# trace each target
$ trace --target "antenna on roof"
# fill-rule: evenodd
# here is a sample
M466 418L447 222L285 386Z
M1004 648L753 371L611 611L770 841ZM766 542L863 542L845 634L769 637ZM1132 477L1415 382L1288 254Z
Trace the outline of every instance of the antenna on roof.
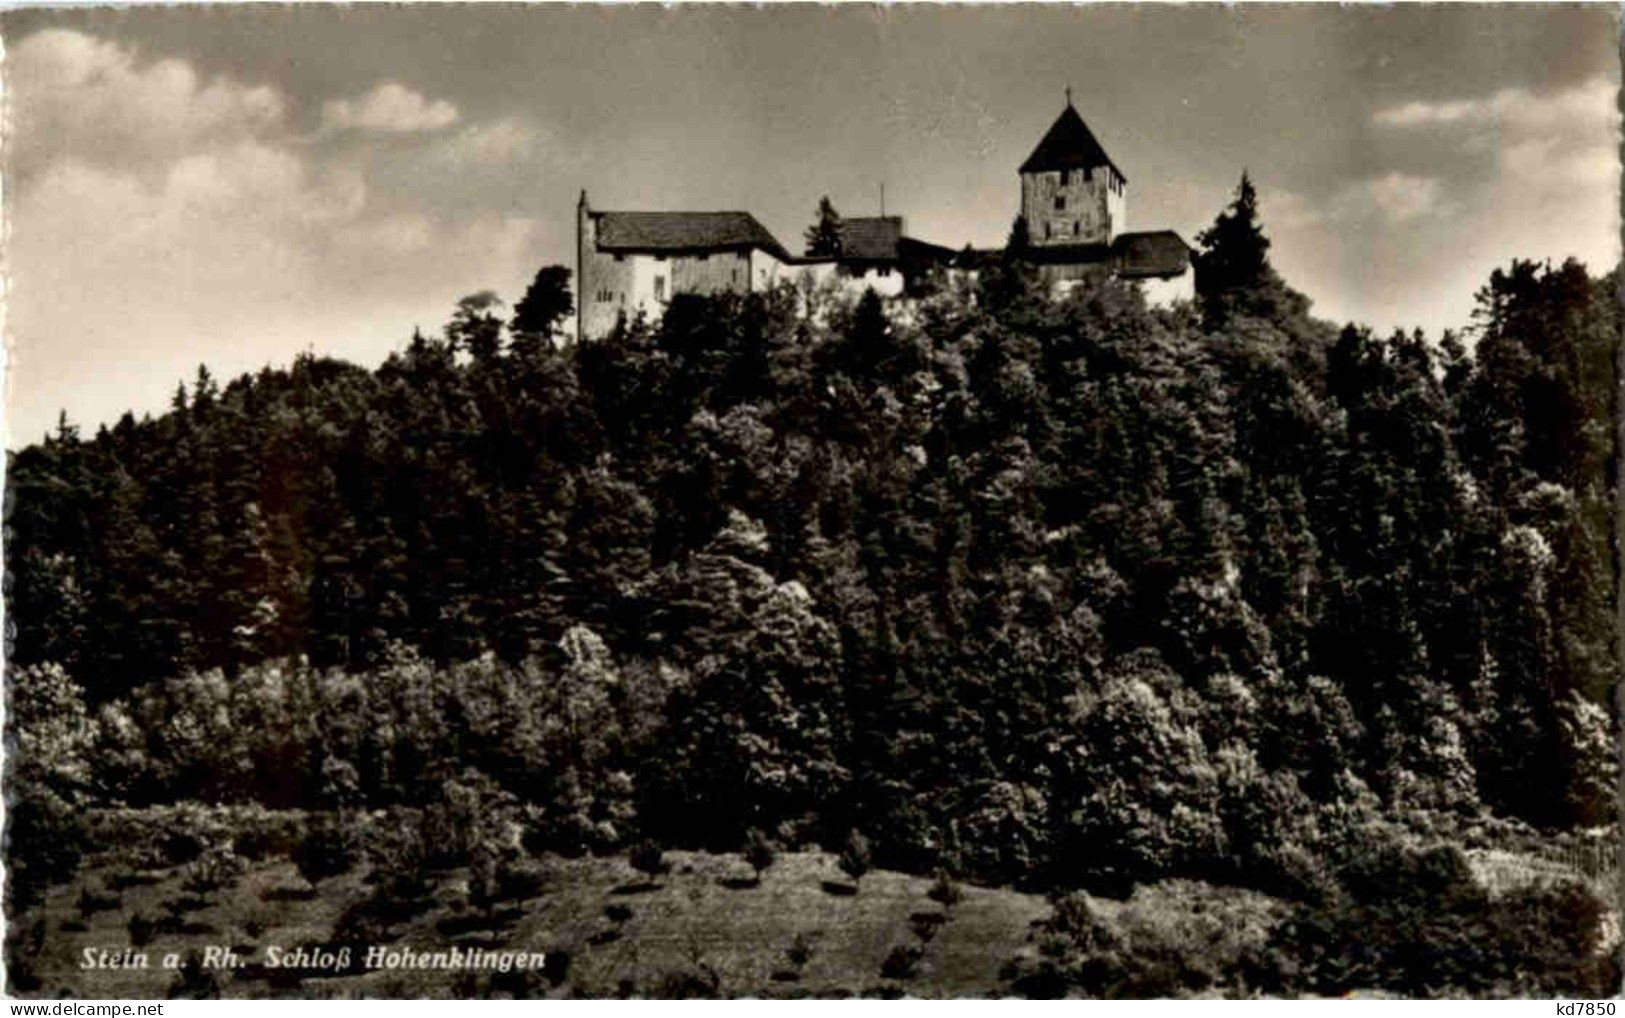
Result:
M1066 105L1071 108L1072 104L1072 88L1069 83L1065 88L1065 93Z
M885 202L884 181L879 183L879 214L882 219L885 215Z

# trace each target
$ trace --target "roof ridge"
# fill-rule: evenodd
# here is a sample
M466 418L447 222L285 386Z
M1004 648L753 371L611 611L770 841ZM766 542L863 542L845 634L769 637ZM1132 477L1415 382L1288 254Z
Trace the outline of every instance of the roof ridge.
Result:
M675 209L592 209L592 213L596 215L740 215L755 218L753 213L747 210L737 209L705 210Z

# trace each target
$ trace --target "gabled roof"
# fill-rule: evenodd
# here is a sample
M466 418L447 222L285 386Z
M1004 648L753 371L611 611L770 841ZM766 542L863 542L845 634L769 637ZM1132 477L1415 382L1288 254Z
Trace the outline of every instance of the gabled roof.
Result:
M1032 245L1021 255L1025 261L1040 265L1100 265L1127 279L1164 278L1179 275L1190 268L1190 248L1176 232L1169 230L1121 233L1110 244L1088 243ZM1003 249L980 249L958 256L956 267L974 269L985 267L1003 257Z
M1112 161L1081 117L1069 102L1066 107L1018 171L1023 173L1082 168L1109 165L1126 181L1126 177Z
M773 235L750 214L742 211L715 212L592 212L597 224L597 245L600 250L625 253L638 252L662 253L762 249L787 262L791 257Z
M843 219L840 224L841 260L886 261L895 260L898 256L897 246L903 237L903 221L901 216L884 217L856 217Z
M1180 274L1190 266L1190 248L1178 234L1170 230L1124 233L1115 238L1112 246L1114 258L1119 274L1126 278L1166 277Z
M898 241L898 253L900 258L923 261L946 262L953 260L958 253L953 248L905 236Z
M842 248L838 261L844 263L918 261L942 261L952 257L955 253L950 249L908 236L904 232L904 219L899 216L881 217L855 217L842 220L840 233Z

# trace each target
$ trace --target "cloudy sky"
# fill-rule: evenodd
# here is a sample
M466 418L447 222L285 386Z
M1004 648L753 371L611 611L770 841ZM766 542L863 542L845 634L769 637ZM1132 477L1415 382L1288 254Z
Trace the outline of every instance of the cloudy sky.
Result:
M1018 204L1016 168L1061 109L1063 87L1129 179L1129 228L1173 228L1191 240L1224 205L1244 167L1258 184L1276 266L1327 318L1438 329L1466 322L1476 286L1511 257L1578 257L1600 273L1618 261L1617 27L1613 8L930 8L660 9L380 7L15 11L4 16L10 356L7 445L37 439L63 408L87 429L129 409L155 412L202 361L221 378L312 350L374 365L418 326L437 329L458 296L487 287L514 301L539 265L572 261L573 204L584 186L598 208L750 209L792 249L823 193L847 214L874 214L883 181L888 211L906 215L910 233L951 246L1000 244Z

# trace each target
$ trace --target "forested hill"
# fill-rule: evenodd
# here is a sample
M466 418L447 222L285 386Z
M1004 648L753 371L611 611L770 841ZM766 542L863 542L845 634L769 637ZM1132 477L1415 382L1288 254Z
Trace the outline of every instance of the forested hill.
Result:
M149 762L93 796L393 800L410 795L405 750L401 698L436 682L435 733L413 744L419 781L439 758L476 767L523 797L536 791L561 718L601 717L601 740L570 727L567 803L588 822L735 844L740 831L868 831L880 856L907 865L955 851L967 871L1021 879L1088 841L1096 865L1138 875L1253 862L1349 805L1494 812L1554 826L1597 822L1611 794L1610 637L1614 283L1578 267L1514 263L1485 282L1470 337L1382 336L1318 323L1270 267L1247 189L1201 240L1198 307L1150 311L1132 288L1106 280L1051 301L1016 248L969 292L948 285L915 304L795 293L676 300L658 327L634 323L604 342L556 349L564 270L545 271L513 329L486 299L465 300L440 338L419 336L375 372L316 356L219 385L202 372L157 420L125 419L87 439L70 428L15 455L8 480L11 619L19 719L77 698L52 684L64 672L82 688L93 739ZM242 784L214 788L196 757L219 724L253 764ZM271 703L309 712L286 743L253 743ZM317 699L242 698L274 680Z

